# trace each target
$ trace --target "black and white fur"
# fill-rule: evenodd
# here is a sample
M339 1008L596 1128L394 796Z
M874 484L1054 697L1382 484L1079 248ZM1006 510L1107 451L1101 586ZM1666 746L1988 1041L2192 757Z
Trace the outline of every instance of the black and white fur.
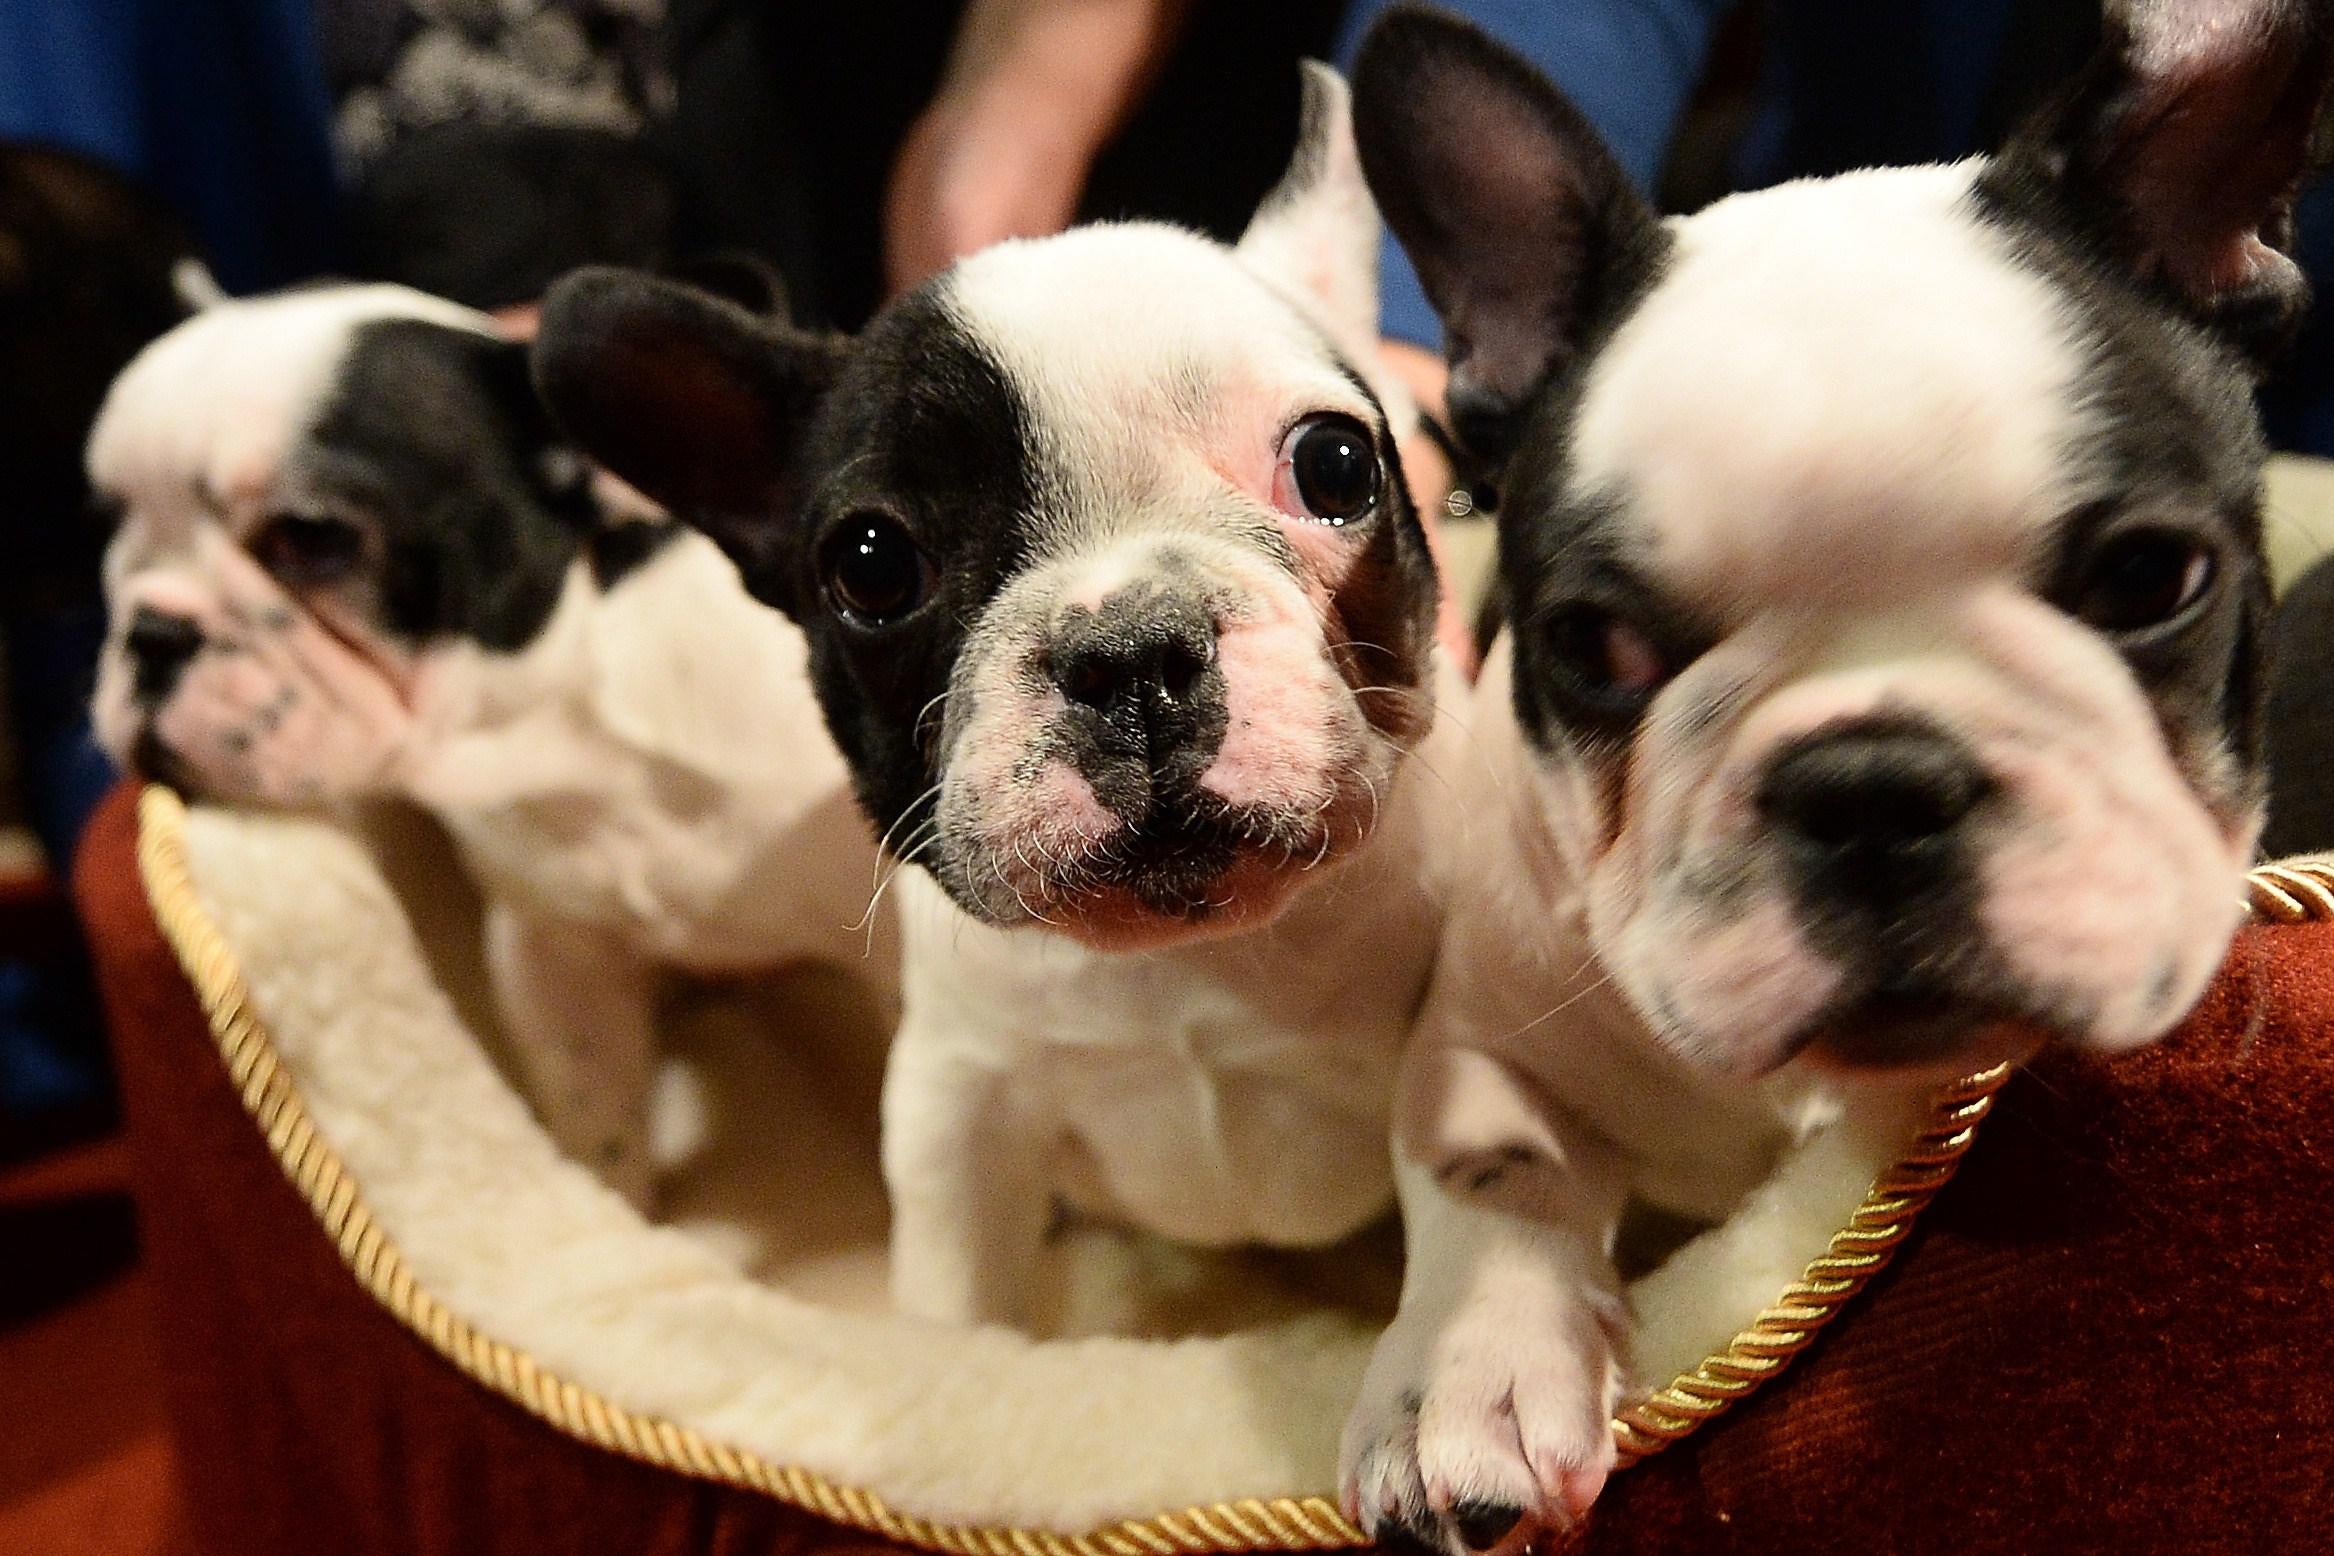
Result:
M651 1189L646 1121L659 969L725 974L820 959L866 972L879 993L893 982L888 929L866 923L877 855L812 697L802 634L748 599L717 549L592 470L556 432L533 393L525 346L498 335L487 317L397 286L326 287L211 307L148 348L115 383L89 444L91 485L120 518L105 564L112 623L94 703L100 739L121 760L199 797L235 804L322 810L385 797L414 801L447 824L486 896L487 956L523 1088L558 1142L638 1203Z
M2260 825L2261 438L2249 397L2259 357L2293 324L2304 286L2278 245L2334 41L2327 0L2139 0L2114 8L2104 54L1998 158L1787 185L1664 222L1638 198L1579 113L1524 64L1457 20L1406 7L1379 23L1357 68L1358 127L1369 181L1450 328L1453 414L1476 442L1509 454L1500 542L1513 628L1492 655L1472 710L1485 761L1461 780L1464 879L1397 1106L1397 1173L1410 1251L1401 1312L1377 1349L1342 1452L1347 1504L1373 1534L1456 1552L1577 1518L1615 1462L1610 1420L1631 1363L1687 1367L1783 1288L1828 1229L1805 1186L1887 1157L1935 1083L2058 1040L2112 1054L2156 1040L2189 1011L2226 955ZM1623 1297L1613 1259L1619 1216L1632 1200L1714 1226Z
M810 339L621 274L574 280L548 299L537 361L550 402L595 457L724 539L757 594L803 622L823 703L867 809L899 860L906 1006L883 1102L896 1301L937 1319L1041 1325L1048 1303L1040 1258L1058 1199L1195 1244L1327 1245L1372 1220L1390 1203L1385 1136L1393 1070L1428 972L1441 910L1429 820L1443 801L1412 749L1437 745L1436 576L1393 449L1405 412L1374 366L1376 217L1353 154L1342 81L1315 66L1296 160L1235 249L1162 225L1105 225L986 251L891 306L854 340ZM1345 473L1358 500L1323 516L1315 455Z

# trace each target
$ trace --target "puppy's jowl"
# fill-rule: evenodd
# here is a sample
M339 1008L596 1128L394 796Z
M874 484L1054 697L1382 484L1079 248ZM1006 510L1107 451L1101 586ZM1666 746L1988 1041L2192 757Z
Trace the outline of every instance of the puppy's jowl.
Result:
M2160 0L2115 8L2106 52L1996 159L1790 185L1665 223L1639 200L1579 114L1525 65L1458 22L1414 9L1387 18L1366 47L1356 86L1365 168L1450 328L1453 412L1477 443L1510 453L1500 540L1513 620L1473 704L1489 764L1466 779L1465 877L1397 1107L1397 1173L1411 1249L1400 1316L1378 1348L1343 1448L1348 1504L1373 1532L1457 1550L1581 1513L1615 1461L1609 1422L1632 1357L1655 1380L1709 1352L1786 1285L1836 1209L1902 1141L1932 1085L2054 1039L2115 1053L2166 1034L2205 990L2232 939L2257 829L2261 443L2248 391L2303 302L2299 272L2277 248L2334 38L2324 0ZM1629 1200L1716 1225L1622 1297L1612 1251Z
M757 595L794 614L810 635L820 694L868 809L899 861L907 1007L886 1087L884 1133L897 1299L909 1311L957 1320L1042 1321L1041 1248L1059 1200L1199 1244L1328 1244L1382 1213L1391 1196L1384 1136L1394 1060L1423 988L1439 917L1423 823L1448 798L1406 758L1434 727L1436 578L1392 453L1401 418L1372 370L1375 216L1353 155L1341 82L1316 70L1296 162L1235 250L1163 226L1105 226L990 250L899 301L850 342L789 333L645 280L608 273L573 280L548 301L538 371L554 407L594 454L725 541Z
M638 1201L650 1186L645 1122L657 966L726 973L818 958L865 969L884 987L893 973L859 933L876 854L812 699L802 635L748 599L714 547L611 488L556 434L529 384L525 348L496 335L485 317L396 287L326 288L213 308L157 342L116 383L91 440L92 486L121 516L105 565L113 630L101 663L94 718L114 755L200 799L319 810L388 797L415 801L448 824L487 897L487 952L523 1088L561 1144ZM785 745L786 764L743 759L750 738Z

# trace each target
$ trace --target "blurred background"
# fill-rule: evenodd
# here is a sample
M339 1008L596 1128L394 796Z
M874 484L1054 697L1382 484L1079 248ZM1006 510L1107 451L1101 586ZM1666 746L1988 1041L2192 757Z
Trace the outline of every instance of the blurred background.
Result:
M141 1283L99 1018L61 881L89 810L115 779L90 742L84 711L103 620L97 573L106 530L80 478L80 444L112 375L214 287L237 295L329 276L399 280L508 317L517 329L550 278L584 261L657 267L758 296L779 287L801 322L845 329L961 252L1086 217L1163 217L1231 237L1282 166L1295 129L1297 58L1343 56L1381 0L861 0L0 0L0 490L8 562L0 571L0 1420L0 1553L177 1550L171 1456L154 1362L154 1292ZM1676 211L1792 176L1962 156L1989 147L2097 38L2096 0L1464 0L1456 5L1537 60L1581 101L1638 177ZM2323 312L2264 400L2281 447L2334 454L2334 310ZM1432 352L1435 325L1398 254L1386 256L1387 339ZM2322 191L2300 213L2305 264L2334 274L2334 198Z

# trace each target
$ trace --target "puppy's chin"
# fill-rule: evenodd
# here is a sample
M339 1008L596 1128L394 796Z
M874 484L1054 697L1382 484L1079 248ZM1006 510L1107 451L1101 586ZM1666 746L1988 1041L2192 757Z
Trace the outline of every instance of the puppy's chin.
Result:
M1144 950L1227 937L1266 926L1276 921L1307 888L1323 880L1370 839L1377 811L1367 798L1370 786L1353 782L1363 798L1303 813L1253 812L1212 804L1150 816L1144 823L1081 832L1052 817L1002 835L987 832L961 848L943 845L934 872L957 903L975 917L1000 927L1033 927L1108 951Z
M2024 1061L2051 1039L2051 1031L2035 1021L1986 1003L1914 994L1874 995L1844 1008L1802 1031L1786 1048L1803 1067L1847 1078L1930 1079L1940 1084L2008 1062Z
M1618 979L1648 1030L1678 1059L1710 1074L1757 1082L1786 1068L1893 1082L1928 1080L1941 1084L2005 1063L2020 1063L2047 1045L2111 1055L2158 1040L2178 1023L2189 1001L2163 999L2158 1020L2144 1031L2116 1027L2110 1003L2093 994L2023 984L2002 956L1973 942L1957 971L1934 979L1833 961L1802 946L1778 945L1754 977L1696 978L1712 964L1675 942L1665 963Z
M1278 918L1297 894L1299 878L1278 854L1245 843L1234 848L1228 863L1203 873L1179 866L1134 868L1121 880L1098 885L1057 901L1050 927L1093 949L1116 952L1149 950L1225 937L1268 925Z
M319 810L380 794L391 784L408 745L414 723L397 687L351 653L324 662L239 649L206 653L186 669L168 696L157 701L127 692L132 676L115 649L108 651L93 712L100 742L115 760L142 777L207 801L272 809Z

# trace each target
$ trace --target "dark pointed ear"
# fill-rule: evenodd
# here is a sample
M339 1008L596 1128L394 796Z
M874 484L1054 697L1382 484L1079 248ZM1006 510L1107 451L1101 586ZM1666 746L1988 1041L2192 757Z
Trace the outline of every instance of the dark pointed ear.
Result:
M801 436L830 384L843 349L841 341L805 334L685 285L623 270L595 266L566 277L546 296L533 349L534 379L552 413L587 454L712 538L737 561L750 586L768 598L800 494L794 485Z
M723 248L700 253L673 263L668 270L670 276L702 291L727 300L762 318L784 321L792 317L788 288L780 270L756 253L738 248Z
M1446 328L1452 423L1478 452L1497 457L1509 447L1523 412L1540 389L1575 361L1599 325L1649 272L1667 243L1657 217L1582 113L1528 63L1464 21L1430 8L1397 5L1372 26L1360 50L1354 76L1355 123L1362 164L1384 218L1406 249Z
M2074 235L2260 360L2289 338L2308 300L2305 278L2289 255L2293 203L2334 74L2334 0L2108 0L2102 48L2077 79L2020 132L1986 176L1990 192L2014 210Z

